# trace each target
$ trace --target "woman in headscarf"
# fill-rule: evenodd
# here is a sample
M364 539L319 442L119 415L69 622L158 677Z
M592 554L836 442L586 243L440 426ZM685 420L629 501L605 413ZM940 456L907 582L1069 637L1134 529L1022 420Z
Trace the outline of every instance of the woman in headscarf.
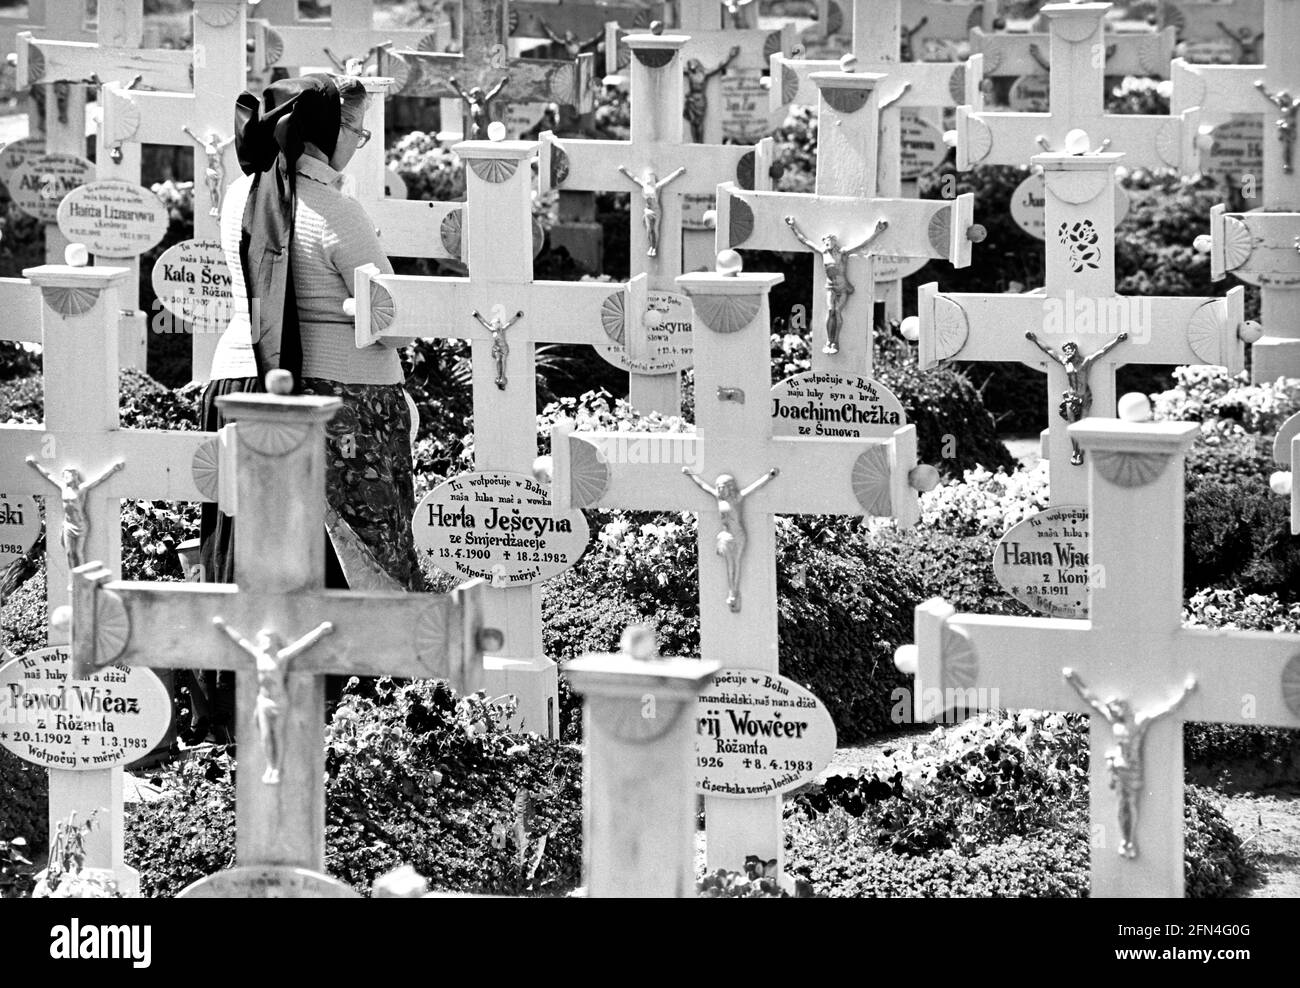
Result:
M224 424L215 400L223 394L262 390L266 371L279 368L292 372L296 393L340 398L343 404L327 433L327 587L378 586L425 590L414 545L411 523L415 507L408 406L398 354L386 346L355 347L353 319L344 313L343 302L352 296L356 266L375 264L383 274L393 271L362 205L342 192L344 167L371 135L363 126L368 96L359 78L314 74L272 83L259 98L245 91L236 103L236 148L243 176L228 187L221 211L221 241L232 275L233 315L218 345L201 409L202 427L213 432ZM205 503L202 530L205 580L234 582L233 521Z

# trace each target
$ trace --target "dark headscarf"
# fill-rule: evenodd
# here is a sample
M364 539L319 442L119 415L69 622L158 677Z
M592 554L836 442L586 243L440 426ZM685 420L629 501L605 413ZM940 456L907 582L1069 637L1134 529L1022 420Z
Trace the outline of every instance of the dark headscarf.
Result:
M252 322L252 338L260 380L271 368L291 371L296 387L302 377L302 349L290 262L290 250L296 194L296 165L308 141L330 156L338 141L341 124L340 93L330 75L310 74L299 78L278 81L265 88L260 99L247 91L238 96L235 113L235 147L242 171L253 178L242 221L240 254Z

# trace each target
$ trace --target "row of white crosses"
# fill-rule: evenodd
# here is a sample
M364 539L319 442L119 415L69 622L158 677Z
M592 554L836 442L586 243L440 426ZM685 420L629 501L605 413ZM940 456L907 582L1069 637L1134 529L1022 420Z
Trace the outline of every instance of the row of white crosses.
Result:
M925 485L926 468L917 468L915 426L875 426L864 439L811 439L774 436L768 393L772 387L769 293L783 278L778 274L742 274L739 255L729 250L719 255L717 272L684 274L676 281L694 302L696 433L574 432L571 423L558 423L552 434L552 502L557 513L574 509L697 510L701 657L728 667L776 673L779 667L774 515L781 513L891 516L906 527L918 516L915 485ZM781 796L750 799L705 796L708 868L740 870L747 855L782 860Z
M873 309L879 277L876 257L943 258L960 268L970 263L971 242L983 232L972 223L973 195L967 193L949 201L876 197L877 177L882 168L877 142L880 93L890 77L863 72L816 72L810 77L819 94L819 142L815 192L811 194L744 192L729 184L719 187L717 243L719 249L807 250L814 253L813 368L820 371L871 375ZM894 297L901 304L901 290Z
M1300 5L1292 0L1265 0L1264 65L1204 66L1174 61L1172 107L1196 106L1215 123L1235 114L1264 113L1262 188L1243 190L1263 199L1259 208L1245 213L1228 213L1222 204L1212 209L1209 243L1203 239L1198 246L1211 248L1212 274L1217 280L1229 273L1261 288L1261 319L1265 335L1253 347L1252 377L1257 382L1270 382L1281 376L1300 377L1300 195L1300 149L1297 145L1297 129L1300 125L1300 67L1291 48L1300 36Z
M236 859L238 868L279 867L324 871L325 704L324 679L327 674L446 678L459 690L475 690L482 681L482 651L495 648L501 636L482 625L482 585L465 586L452 596L391 591L324 591L325 427L342 403L336 398L285 398L293 383L287 371L268 374L268 394L233 395L218 399L230 425L221 434L216 468L222 510L239 518L235 536L236 578L235 584L166 584L114 581L105 565L95 561L75 569L72 638L73 676L82 679L109 665L232 670L236 673L239 820Z
M475 470L530 474L536 455L536 343L607 344L613 338L635 340L639 334L628 329L638 325L647 303L644 275L626 284L533 281L532 166L538 155L538 141L471 141L456 145L455 151L466 164L467 196L462 208L461 256L469 268L469 278L436 278L379 274L372 265L358 269L355 294L358 345L384 340L392 344L420 338L469 339L472 346ZM556 665L543 652L540 586L495 587L484 602L492 624L504 630L507 646L493 664L493 690L517 694L524 728L553 736Z
M214 499L215 490L206 483L212 450L204 433L119 429L118 355L118 312L131 272L124 267L48 265L24 271L28 284L6 279L4 290L5 311L39 326L43 350L44 420L40 426L0 425L0 462L4 463L6 494L45 496L48 551L45 555L51 647L68 643L67 621L54 617L69 604L70 569L88 559L101 559L114 568L120 566L120 498L196 501ZM78 771L50 768L50 839L55 840L55 825L75 810L81 820L98 808L106 811L103 825L87 838L87 866L112 869L126 890L138 881L123 859L123 774L121 768Z
M26 32L16 38L16 86L21 90L37 87L70 87L70 96L77 104L63 119L47 115L45 149L84 155L86 103L85 87L113 82L150 89L191 91L196 70L193 53L183 50L141 48L144 30L142 0L104 0L98 6L97 36L89 42L42 31ZM145 369L149 315L139 311L139 259L114 258L112 264L129 268L133 275L122 288L119 366ZM100 143L96 156L95 173L96 180L122 180L138 186L141 179L141 145L109 148ZM62 259L67 242L55 224L46 228L46 257ZM211 52L212 57L238 59L240 54L232 50Z
M1115 168L1126 155L1106 153L1043 153L1030 160L1045 172L1046 280L1042 292L1019 294L943 293L934 282L921 287L919 300L920 364L924 369L942 360L1015 361L1048 372L1050 492L1052 505L1080 505L1085 502L1087 473L1080 467L1083 457L1062 426L1092 416L1111 417L1116 410L1115 373L1125 364L1219 364L1236 373L1244 367L1244 343L1258 338L1259 326L1244 319L1244 289L1234 289L1225 297L1126 297L1115 294Z
M101 42L94 44L54 41L33 37L19 39L19 78L26 83L96 79L104 85L99 98L103 105L98 134L97 173L99 177L140 181L140 146L146 143L192 148L195 154L194 231L195 239L218 240L220 203L227 183L239 173L234 161L230 100L245 86L246 0L194 0L194 48L190 51L140 49L141 25L139 0L109 0L101 6ZM210 333L194 335L192 365L194 380L206 381L217 336ZM125 325L135 351L142 356L146 319L138 313ZM138 300L135 277L126 294L133 314ZM138 262L128 264L134 273Z
M915 674L914 700L917 716L933 716L922 706L940 696L950 706L1087 711L1090 716L1091 896L1096 897L1182 897L1184 889L1184 808L1182 724L1191 721L1300 728L1300 635L1182 628L1184 453L1197 434L1198 425L1089 419L1069 427L1069 439L1086 452L1090 522L1089 559L1105 576L1089 584L1089 619L1011 618L957 613L939 598L916 608L915 645L899 649L898 668Z
M688 196L714 193L720 183L735 181L746 188L770 188L771 138L765 139L756 146L683 143L679 111L683 90L682 53L689 41L683 35L633 34L623 39L631 53L631 132L629 141L600 141L560 138L544 132L539 179L541 190L630 191L630 274L645 274L650 291L669 291L685 268L683 210ZM642 413L678 414L680 407L680 373L638 374L641 361L633 361L629 400Z

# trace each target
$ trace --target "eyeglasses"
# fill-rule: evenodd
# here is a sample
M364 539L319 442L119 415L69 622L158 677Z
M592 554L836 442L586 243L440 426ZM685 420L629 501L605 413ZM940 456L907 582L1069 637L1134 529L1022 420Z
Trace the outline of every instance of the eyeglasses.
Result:
M364 128L357 128L346 124L342 124L342 129L352 132L357 135L357 142L356 147L359 149L365 146L372 136L371 132Z

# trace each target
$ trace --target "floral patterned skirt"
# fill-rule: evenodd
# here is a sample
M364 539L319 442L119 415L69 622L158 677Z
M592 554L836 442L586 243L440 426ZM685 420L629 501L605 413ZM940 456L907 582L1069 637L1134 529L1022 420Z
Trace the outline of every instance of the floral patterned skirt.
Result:
M353 530L387 574L408 590L419 592L427 590L414 544L412 522L416 506L410 438L410 415L403 385L344 384L320 378L303 378L301 394L322 397L337 397L343 405L327 426L326 444L327 458L326 493L327 503Z

